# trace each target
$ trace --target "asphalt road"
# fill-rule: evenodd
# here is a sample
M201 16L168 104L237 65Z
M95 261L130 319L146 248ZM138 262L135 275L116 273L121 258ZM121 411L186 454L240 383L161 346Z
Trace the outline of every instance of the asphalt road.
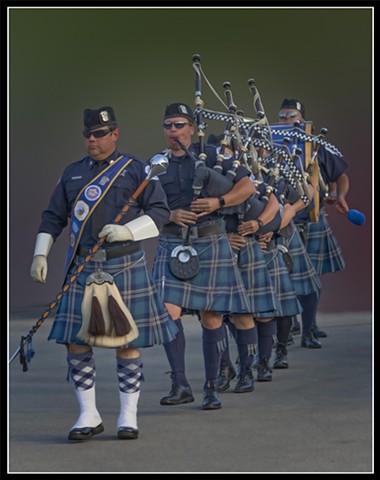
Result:
M65 348L47 340L51 322L50 316L32 338L35 352L27 372L23 372L17 358L9 365L8 388L8 430L7 473L176 473L270 473L347 473L373 473L373 356L372 313L321 314L317 323L329 334L320 350L300 348L300 337L296 336L294 345L289 348L289 370L274 370L272 383L256 383L253 393L235 394L232 388L221 394L222 408L213 412L200 410L204 375L200 328L196 317L186 317L184 323L187 342L186 356L188 375L196 402L178 406L160 406L159 399L170 390L169 368L163 348L159 345L142 351L145 377L139 404L138 423L140 434L137 440L121 441L115 436L119 404L114 351L105 349L95 349L97 376L97 402L105 428L104 432L83 443L72 443L67 440L68 431L77 419L79 411L73 385L66 381L67 369ZM26 335L39 317L25 313L11 316L9 326L9 359L18 347L21 335ZM231 342L232 359L236 356L236 346Z

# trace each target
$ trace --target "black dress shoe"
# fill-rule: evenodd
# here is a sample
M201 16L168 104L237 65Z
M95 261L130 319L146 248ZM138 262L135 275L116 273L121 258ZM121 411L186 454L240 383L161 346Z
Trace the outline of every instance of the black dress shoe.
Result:
M315 326L312 330L313 333L316 338L325 338L327 337L327 333L324 331L320 330L318 326Z
M264 357L260 362L258 366L257 375L257 381L262 382L268 382L272 380L272 371L269 367L268 360Z
M288 362L287 355L282 354L282 355L277 354L273 362L273 369L287 369L289 366Z
M253 373L251 368L244 373L246 374L240 374L234 390L235 393L242 393L251 392L254 390L254 386Z
M301 341L301 347L312 349L322 348L322 345L318 339L312 334L308 335L303 335Z
M219 392L226 391L230 386L230 381L236 377L236 372L233 366L232 365L228 365L220 368L218 377L217 378L217 382L218 390Z
M71 430L70 431L68 437L69 440L78 441L83 441L91 439L92 436L100 433L104 431L104 427L102 423L95 427L87 427L75 428Z
M273 369L284 369L288 368L287 350L285 345L278 343L276 346L276 356L273 362Z
M168 395L160 399L160 405L175 405L189 403L194 401L194 399L190 385L186 387L176 383L172 383L172 388Z
M221 402L218 396L217 386L217 382L215 381L210 381L208 382L207 382L204 388L204 396L202 404L202 409L205 410L209 410L220 409L221 407Z
M119 427L118 430L117 435L118 439L137 439L138 437L138 429L137 429L130 427Z

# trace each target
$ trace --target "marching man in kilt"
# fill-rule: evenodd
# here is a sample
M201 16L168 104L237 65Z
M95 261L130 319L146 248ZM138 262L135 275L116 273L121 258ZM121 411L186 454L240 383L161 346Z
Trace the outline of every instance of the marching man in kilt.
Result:
M80 416L67 435L70 441L85 441L104 430L101 416L96 406L95 391L96 376L93 346L114 348L116 353L116 370L119 389L120 411L117 423L117 438L122 439L134 439L138 438L137 409L143 372L139 348L172 341L177 333L177 327L165 309L148 272L141 240L157 236L163 225L168 221L170 212L160 183L155 176L148 182L149 166L134 156L120 153L115 147L120 135L113 107L105 107L84 110L84 141L88 155L65 168L51 196L47 209L42 212L42 220L38 230L31 270L32 279L40 283L47 283L47 257L53 243L70 221L69 244L66 261L66 281L71 285L60 300L49 338L66 346L69 375L73 382L80 409ZM100 249L91 251L99 242L103 242Z
M324 207L326 196L322 190L321 180L326 186L335 182L337 190L337 198L335 207L339 213L344 214L348 212L349 208L346 198L349 188L349 180L346 173L347 165L342 155L336 147L323 141L319 146L317 156L318 167L321 175L318 188L320 189L317 218L311 221L310 216L302 213L298 214L294 220L302 238L311 261L318 275L341 271L346 267L340 245L329 224ZM320 331L316 323L316 316L321 293L321 289L299 298L303 308L302 317L302 333L301 346L307 348L321 348L319 337L327 336L324 332ZM298 100L285 98L282 103L278 115L279 124L289 125L305 123L305 106Z
M182 311L200 312L205 375L202 410L221 409L221 403L218 393L217 379L221 355L226 345L225 329L223 323L223 314L235 314L236 327L248 335L255 330L249 301L246 295L242 278L227 237L223 215L224 208L239 205L255 193L255 188L249 177L250 171L239 166L228 192L216 196L208 191L209 184L201 186L200 195L196 196L194 187L198 171L198 160L211 170L216 164L216 146L206 144L203 152L202 142L192 143L192 137L195 131L193 112L189 106L183 103L171 103L165 108L163 125L166 142L172 153L167 171L159 178L165 192L171 212L169 220L160 234L158 248L153 268L153 275L166 307L178 326L179 332L175 340L164 345L166 354L171 368L172 387L169 393L161 399L161 405L176 405L194 401L192 390L186 378L185 365L185 338L181 321ZM231 161L223 166L223 173L215 173L220 180L226 180L224 175L231 166Z

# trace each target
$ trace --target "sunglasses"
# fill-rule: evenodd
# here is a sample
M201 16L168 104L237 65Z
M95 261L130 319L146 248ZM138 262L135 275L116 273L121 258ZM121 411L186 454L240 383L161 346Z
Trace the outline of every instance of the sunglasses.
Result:
M94 138L100 138L104 137L110 133L111 132L115 130L110 128L109 129L103 130L89 131L85 131L83 132L83 136L87 139L88 139L92 136L94 136Z
M190 123L179 121L174 122L166 121L163 123L163 127L166 129L170 129L174 124L174 126L176 129L181 129L186 125L191 125Z
M279 119L294 118L298 116L298 114L297 112L283 113L280 112L278 115L278 117Z

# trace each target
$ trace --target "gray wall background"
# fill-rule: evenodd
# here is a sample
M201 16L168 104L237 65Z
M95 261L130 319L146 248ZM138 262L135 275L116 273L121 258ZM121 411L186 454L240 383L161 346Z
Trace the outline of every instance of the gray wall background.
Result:
M330 312L347 311L366 311L372 309L372 111L373 94L372 49L372 8L222 8L27 8L9 8L9 156L8 160L9 238L9 303L11 311L49 306L61 288L67 236L63 233L49 253L48 285L34 284L29 275L35 239L41 212L47 205L48 198L64 166L85 156L82 134L83 109L111 105L115 108L122 134L119 144L120 151L133 153L145 159L164 147L161 123L165 105L179 100L194 106L194 71L192 67L192 54L201 54L203 71L224 101L222 82L230 80L235 102L249 116L255 116L247 80L255 77L268 118L274 122L283 97L295 97L304 102L308 119L313 120L316 129L328 127L327 140L339 147L348 163L351 186L348 198L350 206L365 213L368 219L364 226L356 227L329 207L329 219L342 247L347 265L343 272L324 276L321 310ZM202 91L206 108L222 111L223 107L203 80ZM224 124L208 121L207 134L221 132ZM155 242L147 243L149 263L153 259Z

